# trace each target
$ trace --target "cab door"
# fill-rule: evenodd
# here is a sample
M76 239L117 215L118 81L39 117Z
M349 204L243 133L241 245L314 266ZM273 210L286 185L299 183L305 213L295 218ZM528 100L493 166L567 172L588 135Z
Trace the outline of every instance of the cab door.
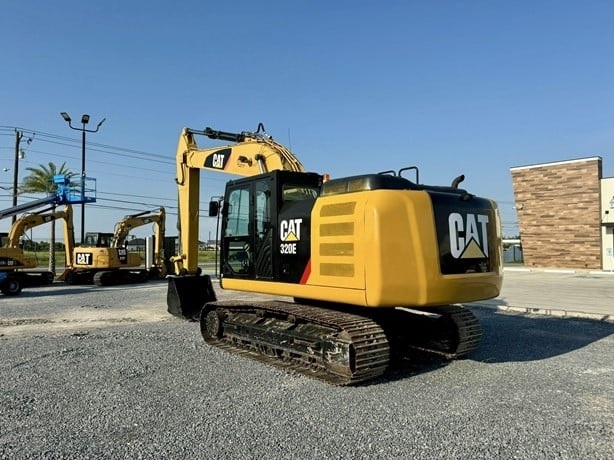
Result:
M237 277L253 279L274 279L274 273L272 251L273 236L275 229L273 224L275 220L272 214L272 193L274 181L270 174L256 178L236 181L228 185L225 199L222 232L222 259L223 263L222 272L226 277Z
M237 186L229 186L225 198L224 208L225 214L222 227L222 275L230 277L237 277L252 278L253 268L250 262L251 254L250 219L250 205L251 199L250 194L251 184L242 184Z
M276 222L273 192L273 180L257 180L254 185L254 209L253 216L254 234L253 247L255 279L270 280L275 279L277 271L273 252L273 242L276 231Z
M289 282L296 283L300 281L310 259L310 214L321 185L321 176L314 173L303 173L277 170L261 175L229 182L226 189L223 211L222 230L222 275L228 277Z

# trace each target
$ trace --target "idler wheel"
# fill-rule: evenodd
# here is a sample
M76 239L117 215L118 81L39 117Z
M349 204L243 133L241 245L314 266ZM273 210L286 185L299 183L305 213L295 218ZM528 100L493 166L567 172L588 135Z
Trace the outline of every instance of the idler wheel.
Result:
M211 338L221 338L223 329L222 324L222 319L216 310L211 310L206 314L205 319L205 327L203 331L205 333Z

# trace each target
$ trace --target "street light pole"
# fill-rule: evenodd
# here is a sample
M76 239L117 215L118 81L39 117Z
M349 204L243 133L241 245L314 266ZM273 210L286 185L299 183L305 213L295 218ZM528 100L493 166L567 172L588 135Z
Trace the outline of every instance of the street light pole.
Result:
M82 221L81 228L81 244L83 244L84 213L85 214L84 210L85 186L85 152L86 138L85 123L83 124L82 135L81 170L81 191L82 209L82 213L81 217Z
M98 123L95 129L91 130L86 129L86 126L89 122L90 116L87 114L83 114L81 120L82 128L74 127L71 122L71 117L65 112L61 112L62 118L68 123L70 128L76 130L80 130L82 133L82 153L81 176L81 196L82 200L81 207L81 244L83 245L85 241L85 182L86 177L85 168L86 133L87 132L96 133L107 118L104 118Z

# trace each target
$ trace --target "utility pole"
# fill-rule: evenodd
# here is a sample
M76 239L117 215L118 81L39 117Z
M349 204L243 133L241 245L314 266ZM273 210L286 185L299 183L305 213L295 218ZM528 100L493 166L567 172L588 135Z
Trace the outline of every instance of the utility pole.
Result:
M23 132L19 131L15 128L15 148L14 165L13 190L12 205L14 208L17 204L18 180L18 171L19 161L20 143L23 136ZM16 215L13 215L12 220L13 225L16 220Z
M23 136L23 131L19 131L16 127L15 130L15 144L14 159L14 163L13 172L14 170L13 180L12 203L13 207L17 206L18 182L19 160L24 158L25 153L20 147ZM36 133L32 133L32 136L28 137L26 143L29 145L32 141L35 134ZM13 225L16 220L17 216L13 215L12 220Z

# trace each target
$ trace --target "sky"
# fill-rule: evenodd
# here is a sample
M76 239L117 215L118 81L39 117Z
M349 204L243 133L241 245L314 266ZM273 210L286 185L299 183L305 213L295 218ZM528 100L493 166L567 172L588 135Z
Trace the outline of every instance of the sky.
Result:
M164 206L168 208L167 235L175 234L176 207L175 152L182 127L253 132L260 122L277 141L288 146L308 170L338 177L418 166L422 183L447 186L459 174L467 176L461 186L471 193L497 200L502 217L504 236L518 234L510 167L597 156L603 159L603 177L614 177L614 5L608 1L322 1L299 2L186 0L182 2L109 0L102 2L4 0L0 16L3 70L0 74L0 188L0 208L10 207L15 141L14 126L34 135L30 144L21 143L26 155L19 163L19 181L27 174L27 168L51 162L81 173L81 132L70 129L59 113L68 112L78 128L82 113L91 115L89 130L104 118L100 131L86 135L86 174L96 178L97 202L87 206L85 231L110 231L124 215ZM201 209L206 211L209 198L222 194L228 176L213 172L201 173ZM215 237L215 220L200 213L200 239ZM47 228L36 228L32 238L48 238ZM80 233L80 209L75 210L75 235ZM142 227L132 232L137 236L151 234L152 228ZM204 138L198 139L201 149L217 145ZM10 219L0 220L0 231L7 231ZM19 204L38 197L19 196Z

